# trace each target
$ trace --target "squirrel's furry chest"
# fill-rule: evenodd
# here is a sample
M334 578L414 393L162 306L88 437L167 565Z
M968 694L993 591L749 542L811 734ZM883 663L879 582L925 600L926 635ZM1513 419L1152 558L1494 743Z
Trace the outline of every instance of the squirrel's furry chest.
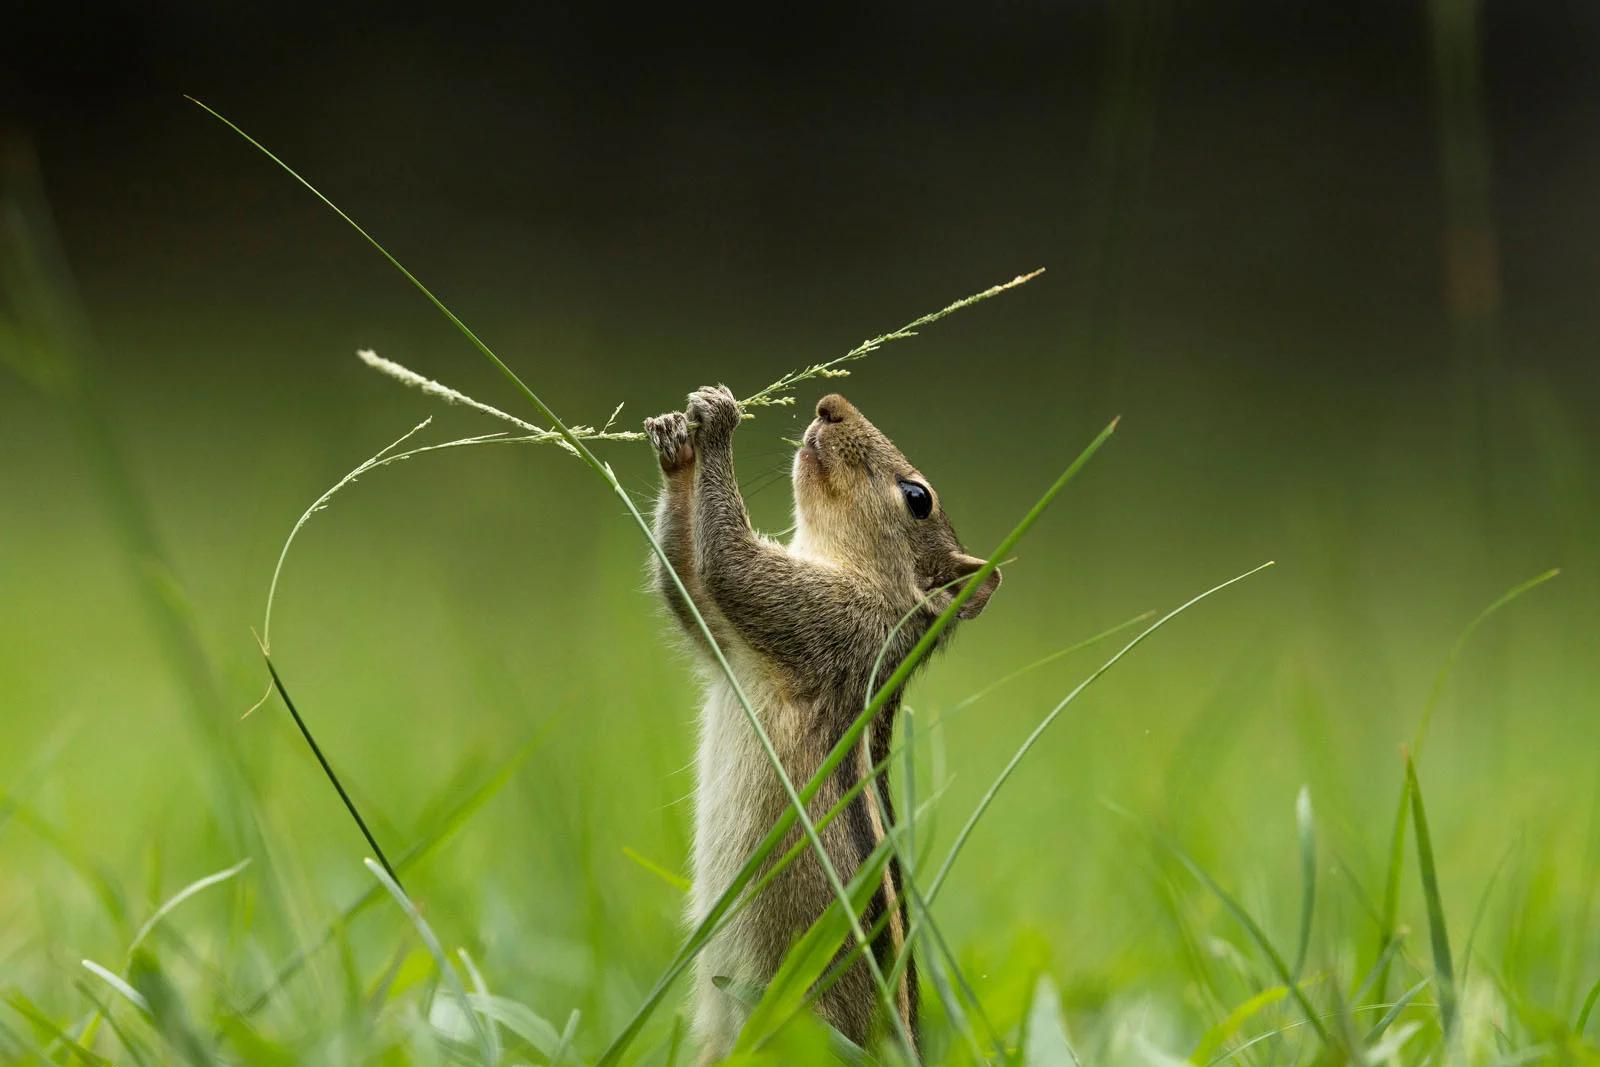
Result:
M710 906L788 807L789 799L731 684L721 675L709 675L700 717L696 769L693 917L698 918ZM793 787L799 792L820 767L837 740L839 710L799 694L784 670L736 641L727 651L729 662ZM846 757L807 808L817 822L860 777L869 750L864 735L860 753Z

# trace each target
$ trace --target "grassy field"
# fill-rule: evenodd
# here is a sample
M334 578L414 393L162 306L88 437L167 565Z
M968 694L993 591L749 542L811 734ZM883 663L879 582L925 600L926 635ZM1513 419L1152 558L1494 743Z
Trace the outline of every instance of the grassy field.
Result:
M290 718L252 640L283 538L320 492L428 413L427 442L501 427L386 383L350 357L311 380L276 373L277 335L210 360L227 328L121 314L107 352L42 326L12 348L0 417L5 495L0 562L0 1056L20 1062L590 1062L691 1063L673 985L625 1050L614 1047L681 945L694 682L643 579L647 544L605 481L551 445L456 449L369 472L310 520L284 565L269 636L281 680L415 904L363 860L374 855ZM1491 439L1428 379L1373 394L1334 375L1269 385L1202 376L1216 355L1155 335L1134 346L1120 429L1018 544L994 606L913 684L917 883L927 887L969 815L1034 728L1148 623L1270 558L1272 566L1181 613L1063 708L973 829L931 910L939 935L925 946L928 1061L1047 1064L1576 1063L1600 1061L1600 924L1600 728L1594 631L1600 516L1585 410L1555 376L1503 379L1519 431ZM785 526L787 445L817 394L839 386L936 481L970 549L991 552L1116 411L1082 412L1049 368L1053 336L1036 326L1049 276L869 356L845 383L801 383L798 408L761 410L736 451L759 526ZM741 395L962 294L957 290L845 328L816 324L764 346L685 335L673 360L539 359L539 349L586 350L547 322L508 310L484 316L507 361L569 419L600 424L619 400L627 430L703 381L725 380ZM449 329L378 349L538 423L545 421ZM640 503L653 491L652 460L643 444L599 441L593 447ZM750 1062L823 1062L828 1042L802 1015ZM972 385L972 351L1015 350L1027 373ZM660 349L659 331L612 335L617 352ZM1054 654L1143 615L1143 620L1064 656ZM756 336L755 316L728 324L730 338Z

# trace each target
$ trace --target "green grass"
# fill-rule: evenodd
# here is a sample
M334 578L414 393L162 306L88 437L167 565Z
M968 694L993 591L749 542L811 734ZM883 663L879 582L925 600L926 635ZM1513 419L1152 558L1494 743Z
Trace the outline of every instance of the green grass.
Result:
M275 702L238 721L266 681L243 649L223 653L173 575L186 550L161 550L146 502L109 434L81 422L129 562L103 576L112 634L173 653L186 719L161 718L173 691L149 646L132 656L88 637L60 654L5 655L0 671L17 693L59 691L64 706L118 743L16 718L5 723L12 775L0 796L0 1059L42 1062L692 1063L674 982L723 911L686 936L680 927L684 776L694 695L638 580L648 534L627 482L470 333L595 477L582 485L547 474L532 503L503 501L507 470L482 449L453 457L460 485L414 465L343 495L286 567L271 667L300 703L293 725ZM1367 664L1312 636L1343 625L1339 610L1295 613L1269 591L1278 570L1204 605L1184 596L1216 579L1195 554L1161 599L1178 604L1107 657L1088 648L1116 632L1052 604L1005 620L1002 602L914 687L899 749L906 829L893 843L908 873L923 968L929 1063L1242 1064L1600 1062L1591 1016L1600 986L1590 918L1596 902L1594 737L1548 672L1558 636L1586 616L1516 599L1554 573L1518 585L1479 614L1439 609L1366 646L1393 657L1402 695L1375 715L1342 700ZM728 989L760 1006L738 1057L763 1064L861 1059L796 1007L838 947L867 936L850 908L824 918L771 991ZM1022 516L991 552L1018 604L1073 579L1074 560L1033 553L1111 427L1008 505ZM445 566L468 526L414 513L424 500L462 499L481 516L507 507L537 532L538 509L569 501L575 532L538 532L538 559ZM1479 723L1433 719L1463 687L1457 667L1479 685L1503 686L1535 748L1499 763L1467 743ZM421 548L401 550L345 532L404 524ZM59 588L8 575L40 613ZM749 880L795 820L791 811L744 870ZM273 539L298 508L277 492L269 509ZM1411 751L1395 753L1393 722L1415 723ZM1127 600L1149 593L1155 579L1130 572ZM891 674L855 727L910 673ZM1492 639L1502 642L1491 668L1469 669ZM851 350L855 359L931 318ZM27 539L48 572L50 537ZM62 675L91 649L96 671ZM1172 629L1124 664L1123 657L1165 625ZM581 502L596 489L623 512ZM1150 607L1121 601L1112 619ZM101 677L128 685L96 696Z

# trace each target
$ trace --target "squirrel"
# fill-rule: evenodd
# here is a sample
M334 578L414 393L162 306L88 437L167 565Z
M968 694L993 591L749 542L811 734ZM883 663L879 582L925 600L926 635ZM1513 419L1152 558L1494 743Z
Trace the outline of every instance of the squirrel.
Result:
M690 395L686 411L645 420L646 433L659 458L664 483L653 525L662 550L713 634L796 788L808 782L866 703L875 660L888 641L878 679L894 671L983 561L965 553L932 487L885 435L839 394L824 396L793 460L794 533L786 545L753 531L735 476L731 442L743 412L726 387L704 387ZM699 653L708 689L700 718L689 921L701 921L791 802L670 574L653 558L654 583ZM737 914L701 953L696 963L693 1027L706 1063L730 1052L749 1009L712 980L721 976L745 988L765 988L792 944L836 899L814 852L808 848ZM841 880L848 882L895 822L886 782L881 776L878 789L866 788L818 835ZM883 1021L871 973L860 959L815 1002L822 1019L863 1048ZM816 822L888 755L900 694L895 692L807 809ZM866 930L889 918L871 948L885 976L905 946L908 917L899 867L892 861L860 921ZM895 993L897 1011L916 1043L918 999L916 970L909 958ZM981 613L1002 577L995 569L964 604L957 618L970 619ZM775 856L799 839L797 826Z

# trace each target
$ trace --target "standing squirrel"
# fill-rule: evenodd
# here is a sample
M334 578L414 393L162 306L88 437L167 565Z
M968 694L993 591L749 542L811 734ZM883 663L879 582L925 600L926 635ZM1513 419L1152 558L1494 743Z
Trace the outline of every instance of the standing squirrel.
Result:
M728 389L705 387L690 395L687 411L645 420L646 434L659 455L665 485L655 515L655 535L732 668L796 789L808 782L866 703L875 660L889 641L877 678L888 678L983 560L965 554L931 486L888 439L839 394L823 397L793 462L795 528L787 546L753 531L735 478L731 441L742 411ZM690 922L700 922L790 804L769 760L670 575L653 559L656 586L698 650L709 685L700 721ZM707 1062L729 1053L748 1012L738 999L712 982L718 975L759 990L771 980L792 943L836 900L816 855L808 847L714 937L697 959L694 1028ZM818 834L841 880L848 882L895 822L885 774ZM859 960L815 1004L823 1019L864 1048L882 1022L870 970ZM816 822L886 757L901 697L896 691L807 809ZM885 976L905 946L907 912L898 865L892 862L860 921L866 930L889 917L872 950ZM895 997L908 1033L917 1034L918 993L915 969L908 960ZM962 606L961 619L978 616L1001 580L995 570ZM775 856L800 839L797 826ZM907 612L915 612L891 639L891 631Z

